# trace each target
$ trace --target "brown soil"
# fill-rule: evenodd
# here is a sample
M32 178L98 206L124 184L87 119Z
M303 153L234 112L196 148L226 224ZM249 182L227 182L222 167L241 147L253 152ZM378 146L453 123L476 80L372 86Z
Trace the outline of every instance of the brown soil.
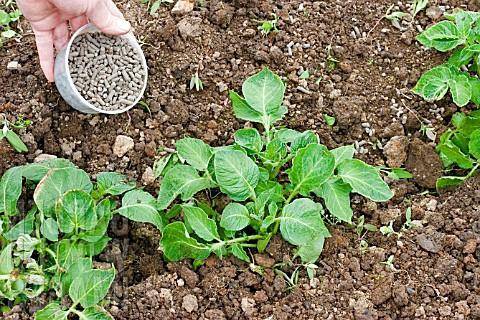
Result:
M286 100L289 111L284 124L295 129L314 129L329 148L355 142L363 159L374 165L389 163L406 164L415 175L414 181L391 183L396 195L390 203L377 205L355 196L353 203L357 215L365 215L368 222L380 225L394 219L396 231L400 229L406 208L411 205L414 220L424 220L424 225L402 235L386 237L377 234L367 237L369 249L362 255L356 233L345 227L335 227L320 261L317 277L310 283L302 272L300 284L292 289L272 268L266 268L263 277L251 271L249 266L232 259L221 261L213 259L193 273L186 264L165 265L157 249L159 234L142 225L129 225L119 219L112 224L111 232L114 239L108 251L99 257L99 262L114 262L120 274L111 294L111 311L117 319L283 319L294 317L303 319L480 319L479 265L480 251L480 179L474 179L454 192L440 196L420 195L439 173L438 160L427 138L420 133L420 119L431 124L438 134L444 130L456 108L448 99L436 104L429 104L414 96L409 91L423 71L443 60L444 56L421 48L415 41L416 30L398 31L386 20L379 21L393 2L361 0L301 1L260 1L256 0L208 1L185 16L171 16L170 7L162 6L157 17L151 17L140 1L126 0L119 3L144 45L150 76L145 101L150 108L138 108L119 116L82 115L69 108L61 99L53 85L46 84L38 66L32 35L26 34L20 43L10 42L0 52L0 111L12 118L21 113L35 123L21 135L31 151L25 155L16 155L5 142L0 142L0 173L12 166L31 161L42 152L68 158L91 173L116 169L139 181L164 147L172 147L175 140L186 135L197 137L216 145L232 142L232 132L244 125L232 116L226 89L239 89L243 80L266 64L289 81ZM284 270L291 273L290 250L278 238L269 249L269 255L256 257L257 264L285 263ZM280 17L279 32L263 37L257 30L257 20L269 19L273 11ZM115 156L112 149L118 134L134 138L135 147L122 157ZM5 319L26 319L45 299L39 299L36 304L18 308ZM435 6L467 7L472 10L480 9L475 1L440 1L429 1ZM201 92L189 91L188 82L197 69L206 88ZM423 28L435 21L421 13L416 23ZM337 122L332 129L323 121L323 113L335 116ZM396 152L380 150L394 137ZM22 64L18 70L6 70L6 64L14 60ZM394 254L394 271L381 264ZM307 82L298 78L305 68L313 75ZM157 186L143 179L152 191Z

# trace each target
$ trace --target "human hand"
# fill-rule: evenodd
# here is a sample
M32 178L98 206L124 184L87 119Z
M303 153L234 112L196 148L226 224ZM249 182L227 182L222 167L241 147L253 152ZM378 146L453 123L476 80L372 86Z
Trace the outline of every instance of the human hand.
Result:
M17 0L17 4L25 17L31 24L35 37L41 66L45 75L50 82L54 82L54 46L57 51L62 49L69 41L70 35L69 24L72 32L87 24L89 20L104 33L115 35L125 34L130 30L131 26L124 18L122 14L111 0Z

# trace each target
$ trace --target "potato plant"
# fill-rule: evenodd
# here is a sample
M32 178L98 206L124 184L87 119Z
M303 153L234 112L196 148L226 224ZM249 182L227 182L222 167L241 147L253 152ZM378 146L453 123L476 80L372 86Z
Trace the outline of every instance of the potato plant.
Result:
M460 10L454 10L453 12L445 14L446 20L440 22L430 27L417 36L417 40L426 47L435 49L441 52L452 52L447 62L432 69L423 74L412 91L426 100L431 102L441 100L449 91L453 100L456 105L462 107L466 105L471 101L478 106L480 105L480 81L478 78L479 69L480 39L480 13Z
M445 168L451 172L450 176L445 176L437 180L437 189L441 189L447 187L456 186L460 184L477 172L480 165L480 110L476 110L467 115L463 113L457 113L453 115L452 122L454 128L446 131L441 137L437 149L444 164ZM457 172L460 175L452 175Z
M394 195L382 178L378 169L354 158L354 146L345 146L331 150L321 144L317 135L311 131L300 132L275 125L288 112L283 103L285 86L281 79L267 68L243 82L242 96L232 91L230 97L237 118L262 125L261 132L254 127L237 130L234 135L235 143L229 146L211 147L199 139L185 138L176 142L176 153L157 162L154 170L156 175L162 177L157 206L159 210L167 210L163 217L166 224L162 230L161 249L168 260L175 261L190 258L201 262L213 253L220 257L231 254L245 261L250 261L246 248L255 248L260 252L264 251L271 238L279 232L285 240L297 247L296 255L305 263L315 262L321 253L325 239L330 233L324 221L328 217L351 224L353 213L350 204L350 193L358 193L371 200L381 202L388 200Z
M13 38L17 36L17 32L13 29L12 24L18 21L21 17L21 13L18 9L14 0L4 0L0 6L0 47L2 47L5 42L9 39Z
M92 183L87 173L63 159L55 159L13 168L6 171L0 181L0 303L7 300L18 302L35 297L44 292L53 290L58 299L36 313L35 320L66 320L70 314L75 314L81 319L111 319L99 306L99 302L105 297L115 276L115 268L104 270L93 268L92 258L103 251L110 239L107 235L107 229L113 214L119 214L135 221L152 223L159 228L162 227L160 215L155 206L155 199L149 194L136 188L134 183L127 182L124 176L116 173L102 173L97 176L96 183ZM28 211L20 210L18 204L22 194L25 195L24 206L28 206ZM69 297L71 302L68 306L59 302L65 297Z

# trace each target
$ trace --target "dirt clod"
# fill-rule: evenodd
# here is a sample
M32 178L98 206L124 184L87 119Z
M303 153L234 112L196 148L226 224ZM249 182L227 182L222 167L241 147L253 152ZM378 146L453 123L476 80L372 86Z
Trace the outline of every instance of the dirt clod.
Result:
M185 310L190 313L197 310L198 308L198 302L197 297L191 294L187 294L183 299L182 305Z
M419 139L415 139L410 143L408 157L405 166L408 171L412 173L416 182L421 186L427 188L435 188L436 180L441 177L443 170L443 165L438 155L432 147Z
M118 158L123 157L126 153L134 148L135 144L134 145L134 140L130 137L123 135L118 135L115 140L115 142L113 148L113 152Z

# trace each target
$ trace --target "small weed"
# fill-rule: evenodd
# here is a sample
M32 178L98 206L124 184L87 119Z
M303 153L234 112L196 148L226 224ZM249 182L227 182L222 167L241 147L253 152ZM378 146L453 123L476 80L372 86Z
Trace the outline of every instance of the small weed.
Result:
M434 142L435 142L437 135L434 128L422 122L421 125L420 129L420 133L425 136L430 140Z
M150 15L154 15L158 10L162 4L166 3L167 4L171 4L175 1L171 0L158 0L154 1L150 0L141 0L141 3L146 4Z
M8 0L0 5L0 47L8 40L13 38L17 36L18 32L14 28L12 24L20 19L21 15L20 11L17 7L16 2L12 0Z
M328 45L326 49L327 53L327 62L326 60L327 70L328 72L332 72L337 68L338 64L340 61L335 58L332 53L332 46L330 45Z
M22 117L17 118L17 120L13 123L8 121L5 115L0 114L4 120L0 120L0 126L2 127L2 131L0 133L0 141L5 137L9 143L16 151L21 153L24 152L29 152L27 147L18 135L14 132L12 128L21 129L25 128L31 124L31 120L26 120Z
M325 121L327 125L331 127L332 126L334 125L336 121L335 117L327 115L328 114L323 114L324 121Z
M389 237L392 235L397 235L398 238L399 236L400 238L401 234L395 231L393 227L393 225L394 221L390 221L390 222L387 226L383 226L379 229L382 234L383 235Z
M388 269L389 269L394 272L396 272L398 271L394 265L394 255L390 255L386 261L380 263L384 264Z
M203 90L203 83L199 77L198 71L192 75L190 82L190 90L196 89L194 90L198 91Z
M310 72L308 70L304 70L300 75L299 78L302 79L306 79L310 78Z
M392 12L393 6L390 7L384 17L391 22L393 26L399 29L403 29L400 24L400 20L404 20L408 21L409 27L412 27L414 21L417 14L424 9L425 9L428 4L428 0L413 0L411 4L410 12L406 12L396 11Z
M278 28L279 17L274 13L272 14L273 18L272 20L260 21L259 23L258 30L260 30L262 35L264 36L268 36L271 32L277 32L279 31Z

